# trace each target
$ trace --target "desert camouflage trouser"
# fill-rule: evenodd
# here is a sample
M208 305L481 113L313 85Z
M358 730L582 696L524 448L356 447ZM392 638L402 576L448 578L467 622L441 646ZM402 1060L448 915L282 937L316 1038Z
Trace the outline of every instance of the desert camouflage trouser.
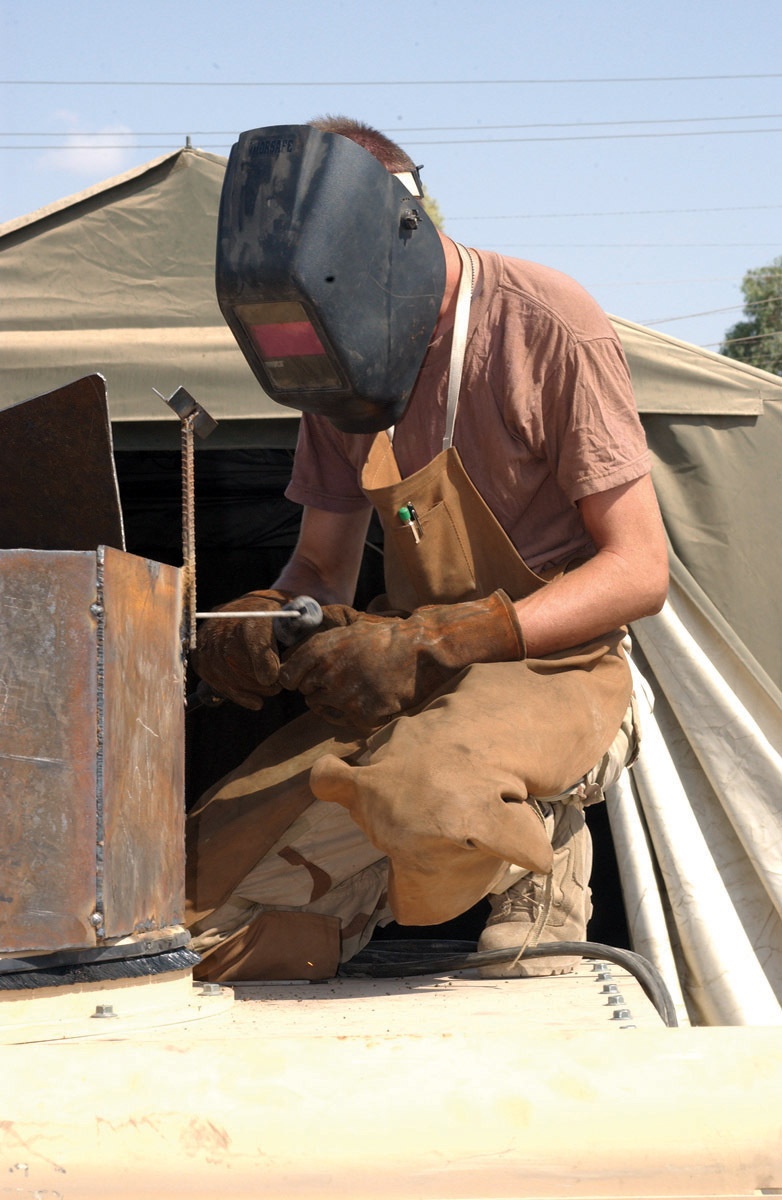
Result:
M315 800L238 886L232 896L213 913L192 927L192 948L205 956L253 922L261 913L276 911L306 912L340 920L341 931L341 961L348 961L369 941L375 929L394 919L386 900L388 861L370 842L341 805ZM495 890L503 891L525 873L523 868L510 866Z
M393 919L386 899L388 868L386 856L373 846L341 805L315 800L243 879L225 904L191 928L192 948L206 956L257 919L261 914L275 911L313 914L338 921L341 941L340 961L347 961L369 941L375 928Z

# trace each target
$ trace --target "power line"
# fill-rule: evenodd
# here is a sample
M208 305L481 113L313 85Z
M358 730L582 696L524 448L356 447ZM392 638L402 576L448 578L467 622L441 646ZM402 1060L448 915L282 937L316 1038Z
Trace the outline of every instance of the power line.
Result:
M754 342L760 341L782 336L782 329L768 333L760 334L741 338L725 339L720 343L725 345Z
M472 132L479 133L496 130L540 129L577 127L584 128L637 125L678 124L701 122L766 120L782 118L782 114L761 113L718 116L675 118L650 118L613 121L536 122L519 124L452 126L402 127L393 130L386 129L387 133L401 134L427 132ZM238 130L179 130L126 131L116 130L78 131L80 136L104 136L110 133L119 136L181 137L188 131L190 136L237 136ZM62 129L51 132L29 131L18 131L0 132L1 137L56 137L62 134Z
M633 281L621 280L595 281L591 283L591 288L626 287L649 287L653 286L678 287L684 285L709 283L727 283L736 284L735 276L722 276L720 277L707 277L637 280Z
M215 136L238 137L238 130L215 130L205 131L191 130L157 130L147 131L112 129L91 131L80 130L76 131L61 130L49 131L10 131L0 132L0 137L55 137L68 136L97 137L115 136L122 137L162 137L173 138Z
M753 248L778 247L779 241L768 243L730 243L723 241L718 242L678 243L657 243L637 242L615 243L532 243L528 242L506 243L492 243L492 249L511 249L521 247L535 249L590 249L601 248L636 249L655 249L662 248L667 249L690 248Z
M409 141L406 145L419 147L455 145L460 146L474 145L491 146L498 145L544 143L551 144L564 142L604 140L627 140L732 136L743 136L757 134L782 133L782 127L752 129L671 131L656 133L626 133L583 135L579 134L551 137L441 139L424 141ZM21 150L26 151L49 150L131 149L170 149L170 143L150 144L123 143L119 144L101 142L97 143L79 143L2 146L0 150ZM204 150L218 150L227 148L225 142L197 147ZM65 134L63 136L92 136L87 134ZM109 136L99 134L93 136L100 137Z
M110 143L103 141L93 141L91 142L62 142L54 144L14 145L0 146L0 151L18 151L35 152L45 150L66 152L79 151L132 150L148 150L171 151L175 149L186 149L181 145L172 148L171 142L156 143L152 144L127 142L123 143ZM212 145L204 145L192 148L203 150L219 150L230 148L230 143L220 143ZM92 136L100 138L108 135L101 135L79 134L78 136Z
M654 320L645 320L640 323L646 326L655 326L679 321L724 313L741 311L751 308L757 308L761 306L780 302L780 296L775 296L759 300L728 307Z
M779 127L758 129L669 131L656 133L619 133L615 134L567 135L559 137L543 137L443 139L422 141L418 140L407 141L407 146L470 145L499 145L513 143L555 142L597 140L625 140L700 137L731 136L764 133L773 133L782 132Z
M773 79L782 78L782 73L732 74L578 78L467 79L433 80L336 80L300 81L287 79L274 81L262 80L237 81L139 80L0 80L1 86L168 87L242 87L265 88L356 87L426 86L443 87L542 85L584 85L630 83L655 83Z
M770 210L782 208L780 204L697 208L682 208L647 210L611 210L596 212L559 212L531 213L507 215L501 214L448 217L448 223L455 221L510 220L599 217L692 214Z
M538 122L521 124L419 127L399 127L395 133L432 132L456 132L460 131L477 132L496 130L531 129L540 128L591 127L636 125L677 124L700 122L735 121L766 119L778 119L782 114L761 113L736 115L676 118L642 118L617 121L594 121Z

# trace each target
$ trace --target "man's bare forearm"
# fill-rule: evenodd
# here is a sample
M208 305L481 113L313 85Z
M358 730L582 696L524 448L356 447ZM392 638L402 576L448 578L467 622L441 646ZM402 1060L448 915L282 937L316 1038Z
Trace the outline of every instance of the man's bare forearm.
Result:
M650 478L646 476L629 484L584 499L581 503L582 516L598 551L594 558L516 604L528 655L538 656L578 645L613 629L658 612L664 602L668 584L667 546L662 522Z
M524 636L527 656L536 657L581 644L612 630L659 611L665 598L667 574L657 571L645 578L639 578L631 566L608 551L603 551L586 563L523 600L516 603L516 609Z
M351 604L354 598L370 516L370 512L334 513L309 508L304 510L299 540L291 558L275 581L274 587L302 595L310 595L322 604Z

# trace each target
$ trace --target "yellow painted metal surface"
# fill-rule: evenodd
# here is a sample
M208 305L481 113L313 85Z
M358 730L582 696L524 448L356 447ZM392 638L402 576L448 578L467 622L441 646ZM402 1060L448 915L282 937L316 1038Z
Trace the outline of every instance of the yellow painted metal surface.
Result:
M782 1030L761 1028L665 1029L623 979L639 1018L615 1021L594 978L505 981L431 979L238 989L236 1002L213 1019L144 1031L122 1030L122 1001L116 996L117 1018L97 1039L6 1046L2 1051L5 1086L0 1104L0 1179L11 1195L73 1198L210 1197L402 1198L752 1196L782 1188Z

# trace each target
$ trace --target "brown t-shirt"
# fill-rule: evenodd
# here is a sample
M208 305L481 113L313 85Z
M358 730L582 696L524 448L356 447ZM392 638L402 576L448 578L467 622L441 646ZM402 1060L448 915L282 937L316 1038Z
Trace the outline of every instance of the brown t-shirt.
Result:
M578 499L638 479L649 471L649 458L623 351L610 323L595 301L572 279L550 268L485 252L472 251L479 268L474 291L454 440L468 475L528 565L536 570L595 553L576 506ZM360 473L373 435L342 434L325 418L305 414L302 418L292 478L285 495L297 503L336 512L356 511L369 504L360 487ZM431 342L412 395L394 436L395 453L404 478L423 467L441 451L444 431L451 331Z

